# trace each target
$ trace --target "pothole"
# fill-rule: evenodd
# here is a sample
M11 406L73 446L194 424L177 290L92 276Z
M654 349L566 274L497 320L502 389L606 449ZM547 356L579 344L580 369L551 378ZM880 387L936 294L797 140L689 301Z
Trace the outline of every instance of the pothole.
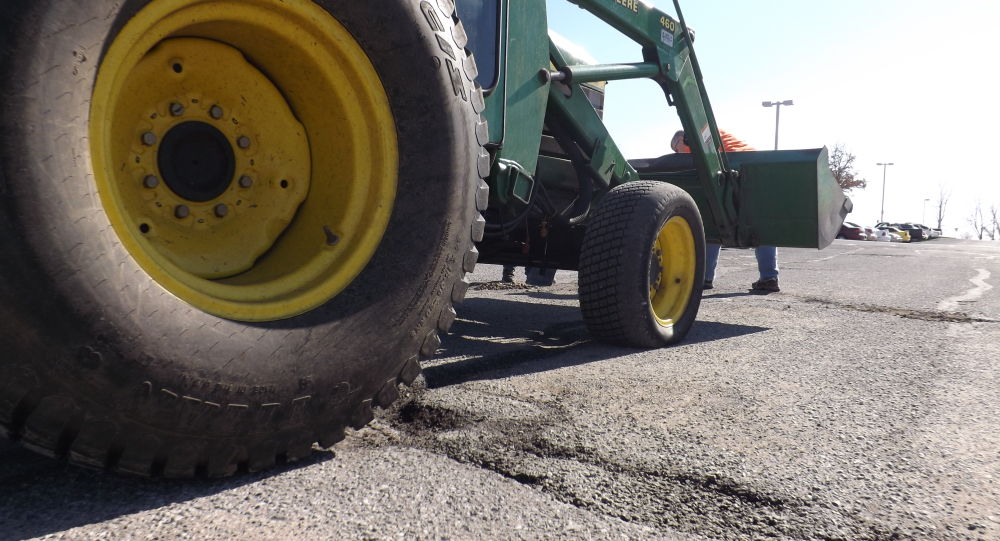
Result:
M826 501L821 494L780 492L730 477L718 471L706 471L686 460L672 461L671 456L695 456L706 451L695 444L678 441L664 442L664 448L654 455L616 451L614 445L587 441L585 433L577 428L568 412L561 411L557 399L550 403L547 412L533 421L475 415L426 402L425 390L415 394L386 421L402 433L401 444L441 454L456 461L485 469L587 511L656 528L721 538L888 539L905 537L904 533L865 518L833 501Z
M945 312L941 311L908 309L865 304L847 303L838 302L827 299L812 297L797 297L806 302L855 311L874 313L883 313L909 319L936 322L961 323L998 323L1000 320L955 312Z
M470 289L475 290L488 290L492 291L505 290L527 290L536 289L536 287L527 284L523 282L513 282L492 281L488 282L480 282L471 284Z
M483 419L475 418L468 414L411 400L403 404L396 413L398 422L417 430L427 430L435 432L458 429Z

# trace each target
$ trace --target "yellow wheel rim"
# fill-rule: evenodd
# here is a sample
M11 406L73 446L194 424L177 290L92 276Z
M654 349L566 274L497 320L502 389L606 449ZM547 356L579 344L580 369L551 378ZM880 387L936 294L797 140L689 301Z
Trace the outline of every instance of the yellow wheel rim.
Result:
M667 221L659 231L653 244L650 271L650 286L649 290L650 304L653 314L659 324L665 326L672 326L682 317L689 303L695 285L696 259L695 242L691 227L686 220L678 216L674 216Z
M90 131L95 180L105 210L121 242L140 266L166 290L201 310L234 320L265 321L292 317L322 305L346 287L371 259L386 229L396 191L398 160L394 122L384 87L366 54L342 25L309 0L155 0L128 23L112 43L101 64L92 102Z

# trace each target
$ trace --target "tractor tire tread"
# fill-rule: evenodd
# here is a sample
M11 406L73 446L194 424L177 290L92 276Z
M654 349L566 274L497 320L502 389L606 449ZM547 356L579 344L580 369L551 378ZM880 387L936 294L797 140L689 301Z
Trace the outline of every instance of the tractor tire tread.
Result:
M398 384L411 385L421 373L420 361L432 357L441 343L440 334L448 331L456 318L455 305L463 301L469 286L464 274L474 271L479 255L474 243L482 238L486 224L481 214L489 202L489 187L484 179L489 173L491 156L484 146L488 142L489 128L481 114L485 106L483 89L474 81L477 68L453 0L437 0L436 5L451 24L440 30L427 20L440 39L447 40L464 52L459 78L464 86L454 99L466 101L476 121L474 127L477 177L469 180L467 187L469 206L465 222L470 224L466 249L456 257L457 278L447 294L442 295L437 314L418 350L409 354L391 377L369 397L360 401L343 417L326 421L314 421L309 428L294 435L284 434L242 447L202 443L169 445L151 434L139 435L124 433L124 428L111 419L94 417L72 398L44 388L37 378L15 372L27 365L0 363L0 434L44 454L87 468L108 470L145 477L226 477L241 472L256 472L307 457L315 443L326 449L345 438L345 428L361 429L374 419L374 406L386 408L399 398ZM1 35L14 28L21 16L16 12L0 25ZM0 195L5 194L6 184L0 169ZM9 45L6 34L0 41L6 51ZM76 274L77 269L66 267L64 275ZM10 54L0 60L0 68L9 61ZM444 70L448 70L447 62L436 62Z
M659 217L679 204L698 211L684 190L667 184L651 181L635 181L618 186L604 198L590 219L580 255L580 269L578 286L581 310L590 333L600 341L631 347L659 347L682 339L694 318L700 301L700 281L696 279L696 286L690 301L692 310L688 310L677 333L667 340L636 312L648 310L648 298L637 299L631 303L623 303L623 299L634 294L635 284L622 277L621 267L626 247L630 247L628 253L634 255L635 251L645 249L649 232L642 227L650 225L649 217ZM704 240L699 216L695 235L703 253Z

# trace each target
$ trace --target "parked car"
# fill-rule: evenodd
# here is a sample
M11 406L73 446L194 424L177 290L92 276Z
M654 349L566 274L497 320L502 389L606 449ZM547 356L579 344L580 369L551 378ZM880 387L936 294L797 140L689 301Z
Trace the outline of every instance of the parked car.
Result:
M866 240L864 228L851 222L844 222L841 227L837 238L842 238L852 240Z
M892 232L887 229L874 229L875 233L875 240L883 242L902 242L902 237L897 233Z
M908 233L909 239L904 242L909 242L915 240L923 240L925 237L923 230L919 227L911 223L895 223L881 222L875 226L878 227L894 227L900 230Z
M925 240L930 237L925 235L925 233L923 229L917 225L912 223L903 223L901 224L894 224L898 227L907 231L910 235L911 240Z
M885 224L879 224L878 229L897 235L900 239L899 242L912 242L908 232L891 225Z
M866 240L873 240L871 241L877 240L877 230L873 227L864 226L864 231L866 236Z
M922 229L924 234L924 239L932 239L937 237L935 230L927 226L917 223L919 224L914 224Z

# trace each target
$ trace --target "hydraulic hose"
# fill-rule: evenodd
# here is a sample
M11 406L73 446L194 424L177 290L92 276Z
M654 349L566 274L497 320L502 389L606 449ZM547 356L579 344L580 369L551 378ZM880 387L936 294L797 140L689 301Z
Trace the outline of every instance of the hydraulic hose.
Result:
M593 198L594 187L593 180L593 173L588 166L590 159L585 155L559 120L550 117L546 118L546 124L558 144L568 155L577 175L579 195L571 210L571 216L568 220L570 225L577 225L583 222L589 214Z

